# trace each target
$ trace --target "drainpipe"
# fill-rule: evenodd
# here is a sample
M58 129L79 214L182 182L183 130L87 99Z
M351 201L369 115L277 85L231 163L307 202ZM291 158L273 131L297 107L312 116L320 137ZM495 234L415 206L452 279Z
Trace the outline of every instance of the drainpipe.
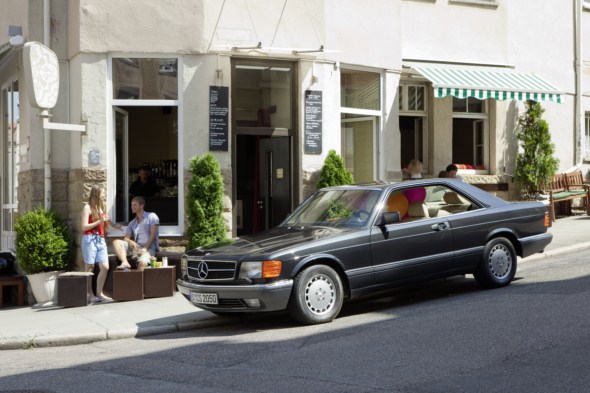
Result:
M574 53L575 91L574 116L575 138L575 160L576 166L581 167L584 156L584 133L583 128L584 120L584 116L582 104L582 98L583 94L582 89L582 61L581 57L582 39L582 30L581 25L583 5L582 0L575 0L574 21L575 26L574 43Z
M43 129L44 137L43 139L44 143L44 207L46 210L50 209L52 200L51 195L52 188L51 177L51 134L49 129L45 128ZM43 3L44 45L49 48L51 44L50 29L50 0L44 0ZM48 110L44 110L41 115L42 117L46 118L50 117Z

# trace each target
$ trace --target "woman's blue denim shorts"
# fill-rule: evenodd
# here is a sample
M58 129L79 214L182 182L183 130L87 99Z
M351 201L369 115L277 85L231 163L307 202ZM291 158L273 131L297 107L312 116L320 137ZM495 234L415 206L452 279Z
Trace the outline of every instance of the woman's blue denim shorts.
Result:
M108 258L107 247L106 242L104 238L97 234L84 234L82 241L82 252L85 265L86 264L93 265L96 263L101 263L108 262Z

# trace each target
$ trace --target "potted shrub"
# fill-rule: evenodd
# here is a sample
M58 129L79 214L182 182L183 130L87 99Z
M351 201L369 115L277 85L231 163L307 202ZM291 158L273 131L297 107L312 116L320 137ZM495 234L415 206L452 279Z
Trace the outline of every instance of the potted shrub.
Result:
M39 207L20 216L16 222L14 227L16 234L16 257L19 265L27 277L37 303L42 304L55 301L57 276L60 272L68 268L73 256L73 237L70 229L63 221L58 213Z
M187 230L188 244L188 249L192 249L200 246L204 247L226 241L226 226L223 219L223 180L219 164L215 157L209 152L200 157L192 157L189 163L189 170L192 175L188 185L187 204L188 226Z
M317 183L316 185L318 189L325 187L342 185L353 184L353 177L351 173L345 169L344 163L341 157L337 154L335 150L330 150L320 171Z

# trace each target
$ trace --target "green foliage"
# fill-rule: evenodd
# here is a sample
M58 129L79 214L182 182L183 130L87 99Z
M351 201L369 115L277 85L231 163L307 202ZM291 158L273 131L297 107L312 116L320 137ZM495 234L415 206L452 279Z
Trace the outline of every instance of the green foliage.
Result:
M351 173L345 169L344 163L341 157L334 150L330 150L321 169L317 183L317 188L350 184L353 184L353 178Z
M525 199L532 199L541 191L543 187L555 173L558 168L559 161L554 156L555 148L553 143L551 143L551 136L547 122L541 118L544 111L540 104L532 101L528 101L526 112L519 118L517 134L520 150L516 159L516 168L515 173L516 179L521 189L522 194Z
M67 269L73 257L74 249L73 235L70 229L56 211L47 211L40 206L34 210L28 212L19 217L14 227L16 234L16 254L19 265L26 274L33 274L43 272Z
M333 201L330 205L327 211L327 215L326 219L331 220L349 217L353 212L353 211L343 206L343 204L336 201Z
M188 186L187 204L188 216L188 226L187 230L188 242L188 248L192 249L200 246L205 247L220 242L226 238L226 228L223 218L223 180L218 162L212 154L208 153L201 157L194 157L190 160L189 169L191 176Z

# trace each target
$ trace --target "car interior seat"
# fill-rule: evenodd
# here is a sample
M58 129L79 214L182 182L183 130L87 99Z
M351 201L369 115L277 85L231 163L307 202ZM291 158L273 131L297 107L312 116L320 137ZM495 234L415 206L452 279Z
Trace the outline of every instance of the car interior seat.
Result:
M443 198L445 205L439 210L445 211L450 213L454 213L464 211L468 208L469 205L465 205L456 192L452 191L449 191L444 194Z
M413 202L408 205L408 211L407 216L402 220L405 222L412 221L429 217L428 209L427 205L423 202Z

